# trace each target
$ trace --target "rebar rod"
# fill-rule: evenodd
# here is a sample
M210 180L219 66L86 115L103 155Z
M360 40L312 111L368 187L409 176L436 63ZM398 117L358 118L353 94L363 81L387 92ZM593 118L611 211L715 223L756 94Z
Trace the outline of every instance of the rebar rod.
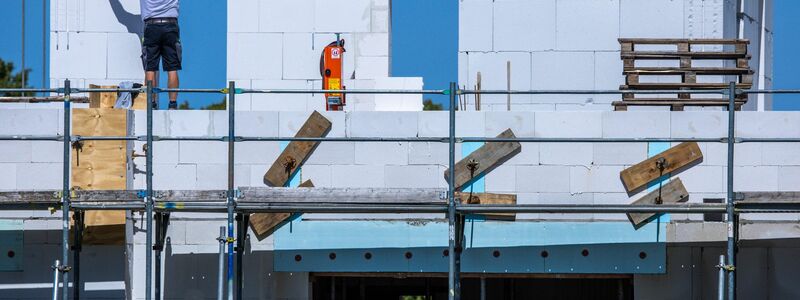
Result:
M62 266L60 270L64 273L62 277L63 286L62 295L63 299L69 299L69 278L68 273L69 267L69 239L70 195L70 156L71 142L68 138L64 138L62 145L63 147L62 192ZM64 86L66 91L64 97L64 108L63 117L64 121L63 128L64 137L70 135L71 131L71 120L70 83L70 79L65 79Z

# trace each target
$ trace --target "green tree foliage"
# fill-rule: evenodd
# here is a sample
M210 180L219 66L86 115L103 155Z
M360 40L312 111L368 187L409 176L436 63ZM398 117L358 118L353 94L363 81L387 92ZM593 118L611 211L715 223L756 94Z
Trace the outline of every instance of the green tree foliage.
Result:
M0 58L0 88L23 88L22 84L23 80L22 80L25 75L26 82L29 77L30 69L26 69L21 72L14 72L14 64L10 62L6 62ZM19 96L23 96L22 93L15 92L13 93L0 93L0 96L15 97Z
M227 103L226 98L223 97L220 102L210 104L210 105L202 107L201 109L204 110L226 110L227 108Z
M442 104L437 104L433 103L431 99L425 99L423 103L423 110L426 111L436 111L443 110L443 108Z
M190 109L188 101L186 101L184 100L183 102L179 104L178 109L181 110L186 110Z

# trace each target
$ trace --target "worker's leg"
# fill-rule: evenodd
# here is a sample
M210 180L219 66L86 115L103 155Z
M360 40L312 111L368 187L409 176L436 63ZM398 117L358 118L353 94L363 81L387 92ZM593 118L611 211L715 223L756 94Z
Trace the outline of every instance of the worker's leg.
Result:
M169 71L168 74L168 88L172 89L175 88L179 88L179 80L178 76L177 71ZM169 99L170 103L177 103L177 93L175 92L170 92L169 95Z
M152 82L154 88L158 86L158 82L157 73L156 71L146 71L145 74L145 84L148 82ZM158 94L154 94L152 100L154 103L158 103ZM154 107L155 110L158 107Z
M159 27L156 25L145 25L142 47L142 60L145 73L145 84L152 81L153 87L158 87L158 74L160 59L162 54L159 39ZM152 101L156 106L158 102L158 95L157 93L153 95ZM153 109L158 109L155 105Z
M179 88L179 83L177 71L181 70L182 52L182 46L180 40L180 36L178 24L165 24L165 32L162 37L161 52L163 60L163 68L168 74L168 88ZM177 109L177 92L169 92L170 103L169 108L172 109Z

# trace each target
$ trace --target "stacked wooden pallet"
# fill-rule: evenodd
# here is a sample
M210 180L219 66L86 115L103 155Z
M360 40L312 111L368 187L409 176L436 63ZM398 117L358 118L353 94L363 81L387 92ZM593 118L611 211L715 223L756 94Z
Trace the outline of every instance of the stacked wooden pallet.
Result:
M626 84L620 86L620 90L631 91L623 94L622 101L613 102L616 111L625 111L630 105L649 106L670 106L673 111L683 110L684 106L728 106L729 99L721 95L710 99L708 94L664 93L668 98L656 97L649 95L637 94L636 90L705 90L724 89L729 87L729 82L697 82L698 75L720 77L737 76L738 80L736 85L737 89L749 89L752 85L752 72L749 67L750 56L747 52L748 40L734 39L649 39L627 38L619 39L623 64L623 73L626 77ZM721 67L696 66L693 62L699 60L714 60L723 62ZM680 76L680 82L653 82L666 75ZM747 100L746 95L739 95L736 99L737 111ZM637 65L637 60L643 64L645 60L668 66L645 66ZM715 45L722 47L714 47L716 51L705 51L701 48ZM637 44L644 48L650 47L654 49L636 49ZM672 46L676 48L667 50L661 49Z

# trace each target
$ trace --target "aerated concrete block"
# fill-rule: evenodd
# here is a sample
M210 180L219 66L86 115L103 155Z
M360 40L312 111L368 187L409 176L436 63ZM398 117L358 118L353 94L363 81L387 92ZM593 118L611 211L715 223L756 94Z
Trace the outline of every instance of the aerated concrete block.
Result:
M207 190L214 189L227 189L228 175L228 169L227 164L197 164L197 181L196 185L198 189L203 189ZM234 170L234 187L250 184L250 170L249 166L240 166L238 164Z
M412 166L406 165L389 165L385 167L385 179L386 187L391 188L438 188L440 185L440 181L444 181L442 174L438 172L438 167L434 165L416 165Z
M66 4L66 6L73 5L77 6L80 27L70 27L69 30L92 32L103 32L126 33L132 30L142 32L143 26L140 17L140 5L137 1L125 0L119 1L104 1L90 4L86 3L82 5L75 3ZM58 31L66 30L68 28L56 29L51 30ZM60 6L59 10L64 9L64 6ZM58 11L53 9L54 14Z
M408 143L409 151L408 155L409 165L447 165L449 157L449 146L447 143L429 142L420 142L418 143ZM460 148L459 146L456 152L460 154Z
M348 112L347 127L348 136L355 137L413 137L417 136L417 127L413 125L418 123L418 116L421 113L413 112Z
M371 14L371 22L370 31L373 32L384 32L384 33L389 31L389 9L377 8L373 7Z
M167 111L165 121L169 130L165 133L171 136L191 136L195 137L200 136L208 136L214 134L213 125L212 111L192 110L177 110L173 111ZM156 127L156 119L154 115L154 128ZM142 125L146 127L146 122L141 124Z
M796 138L800 137L800 114L793 112L765 112L745 111L736 113L736 137L751 137L774 138L778 137L789 138Z
M556 31L557 49L562 50L619 50L617 39L620 31L619 0L600 1L586 0L578 1L558 1L556 9ZM592 20L591 26L587 26L586 20Z
M16 177L17 189L22 190L35 190L60 189L63 184L63 164L55 163L32 163L30 164L17 164L16 171Z
M779 187L778 181L779 182L778 174L779 167L775 166L743 166L734 168L734 191L776 191ZM724 179L724 183L727 187L727 176Z
M13 163L0 163L0 190L5 190L9 191L17 189L17 165Z
M30 163L32 160L32 141L0 141L0 163ZM43 142L36 142L38 147L39 143L45 143ZM64 155L59 155L60 158ZM62 146L64 144L58 143ZM53 144L48 142L47 144Z
M672 173L673 178L680 178L689 193L698 193L721 192L725 190L725 186L723 184L726 174L723 167L719 166L699 166L694 166L679 173Z
M253 111L307 111L307 102L310 96L309 94L253 94L251 107ZM307 80L291 80L273 79L261 80L252 80L252 85L254 89L311 89L312 85Z
M58 141L45 142L36 142L36 146L31 148L31 161L35 163L45 163L49 162L56 163L63 163L63 143Z
M355 144L355 164L362 165L408 165L408 143L402 142L360 142Z
M481 88L485 90L504 90L508 89L508 72L507 63L511 61L511 90L527 90L531 89L531 54L526 52L471 52L468 54L469 66L469 71L467 85L471 90L477 83L477 73L480 72L482 77ZM482 95L481 98L482 105L499 104L506 104L507 100L506 95ZM531 96L527 95L514 95L512 98L513 103L530 103Z
M179 155L179 141L158 141L153 143L153 162L156 164L176 164L180 162ZM143 155L145 154L143 147L146 143L137 141L138 142L134 142L133 149L136 154ZM135 157L133 162L142 168L146 166L146 157Z
M556 0L551 0L545 1L503 1L494 3L493 45L495 51L531 51L552 50L556 48ZM472 22L476 20L466 20Z
M484 176L485 180L485 188L486 192L495 193L514 193L516 185L516 166L504 164L499 166Z
M674 138L714 138L727 137L727 127L728 121L727 112L684 111L686 112L674 112L670 114L671 126L671 136Z
M505 165L528 166L540 164L540 153L539 149L540 145L539 143L522 143L522 147L521 152L516 155L503 164Z
M417 94L411 95L381 94L372 96L376 111L422 111L423 105L422 95ZM422 90L424 85L422 77L384 77L375 79L374 88L386 90Z
M279 112L271 112L253 111L251 112L237 112L235 116L235 134L238 136L252 136L271 137L278 136L279 132ZM227 130L227 113L221 120L218 120L217 115L214 115L215 129L218 127L223 127ZM219 125L220 121L224 122L224 125Z
M654 2L630 0L620 0L620 37L627 38L663 38L667 37L680 38L684 36L684 24L687 24L684 18L684 1L680 0L676 1L662 1ZM660 24L657 26L652 26L652 24Z
M314 49L313 41L313 37L311 33L285 33L283 36L283 79L300 79L307 80L320 78L319 63L319 58L322 50Z
M539 155L540 163L544 165L567 165L574 166L578 165L583 166L589 166L593 164L593 144L589 143L541 143L539 146Z
M570 52L558 51L556 52L533 52L531 55L531 88L539 90L551 90L555 89L576 90L589 90L594 88L594 54L591 52ZM582 104L594 102L594 95L533 95L532 98L533 103L563 103ZM554 70L571 70L568 72L554 72Z
M325 0L315 0L315 5L313 10L314 18L314 31L323 32L369 32L370 28L370 19L371 5L370 0L356 0L348 1L347 5ZM289 20L290 24L296 22L296 20Z
M276 160L280 153L280 142L246 142L244 143L237 143L235 146L235 160L237 164L270 164Z
M259 32L271 32L275 33L292 32L314 32L314 22L315 18L314 13L315 8L314 4L315 0L299 0L295 1L259 1L258 15L260 16L259 27Z
M794 166L789 166L785 167L779 167L778 172L778 191L797 191L800 187L800 167Z
M153 125L152 134L158 136L166 136L170 135L170 122L167 118L168 111L152 111ZM134 111L134 135L143 136L147 134L147 115L145 111L138 110ZM196 134L205 134L202 130L207 130L207 125L205 128L191 127L190 128L197 130Z
M279 135L282 137L294 137L299 130L306 121L312 112L308 111L302 112L280 112L279 119ZM327 137L346 137L346 113L342 112L338 112L318 111L322 115L332 123L332 127L329 133L328 131Z
M570 189L570 167L564 166L516 166L516 191L521 192L556 192L567 193Z
M532 112L484 112L485 126L485 137L494 137L508 128L512 129L517 137L533 137L535 133L534 130L534 124L535 114Z
M570 192L574 194L579 193L593 193L602 192L607 193L624 192L625 189L620 179L619 174L624 168L623 166L594 166L590 167L578 166L570 167Z
M593 162L597 165L633 165L647 159L647 143L593 143Z
M647 137L658 138L666 138L670 137L670 113L666 112L602 112L603 122L603 137L610 138L620 138L624 137L633 138L643 138Z
M302 181L311 180L314 184L315 187L333 187L332 169L336 166L324 165L314 165L304 164L301 171L302 177Z
M304 165L350 165L355 163L356 143L354 142L323 142L318 145L316 149L308 159ZM370 154L368 153L364 155L376 155L377 153Z
M602 124L606 121L602 121L601 112L535 112L535 133L537 137L579 137L598 138L603 136L603 131Z
M613 51L611 52L594 52L594 89L599 90L617 90L621 84L625 84L625 77L622 75L623 67L619 51ZM607 111L612 109L611 102L622 99L620 95L590 95L593 99L593 103Z
M172 164L159 164L153 166L153 188L158 190L159 189L189 190L197 188L197 167L193 164L180 164L176 165ZM136 174L137 179L141 178L141 182L144 183L144 174ZM144 184L143 184L138 188L144 188Z
M766 144L758 143L738 143L734 145L734 164L738 166L758 166L763 164L763 148ZM727 166L727 143L704 143L705 148L701 143L701 149L704 153L703 164L708 165Z
M590 193L577 194L563 193L539 193L536 200L537 204L594 204L594 194ZM591 220L593 216L592 214L576 214L572 213L558 214L548 214L542 213L538 215L540 220Z
M241 0L239 1L232 1L227 3L227 32L258 32L260 23L259 16L261 16L259 6L280 5L273 1L268 2L256 0ZM274 14L277 12L263 12L266 14ZM304 24L296 23L297 26L301 26ZM300 2L302 1L293 1L289 3ZM292 12L285 11L282 13L290 13ZM283 24L275 24L278 25L285 25Z
M50 55L50 76L58 78L106 78L107 73L108 51L108 33L79 32L51 32ZM139 57L138 53L135 58Z
M227 143L215 141L180 141L179 146L180 163L185 164L218 164L227 163Z
M227 77L231 79L250 79L254 78L263 79L282 79L282 64L283 60L282 49L282 34L270 33L229 33L227 39L228 43L227 66Z
M144 82L144 73L142 70L142 60L138 59L142 53L141 41L137 35L132 33L108 33L108 62L106 78L116 80L116 84L130 78L137 78L136 82ZM165 94L162 98L167 98Z
M389 33L364 33L364 34L355 34L356 42L356 53L360 56L389 56Z
M37 109L15 110L0 110L0 135L54 135L59 134L59 128L63 125L63 120L59 123L62 113L57 110L43 109L41 110Z
M463 1L459 3L459 30L459 45L458 47L459 51L491 51L493 39L493 3L489 1Z
M593 193L593 204L611 204L620 205L629 204L636 199L634 198L630 198L627 194L623 193ZM622 213L614 213L612 214L594 214L593 219L596 220L608 220L613 221L628 220L626 214Z
M333 179L333 187L354 187L358 188L375 187L385 187L385 183L384 179L385 173L384 166L364 165L340 165L332 169Z
M763 165L776 165L780 166L793 165L800 165L800 144L794 143L762 143L763 159Z
M356 78L361 79L370 79L383 78L388 76L389 64L389 60L388 56L360 56L356 58L355 69Z

